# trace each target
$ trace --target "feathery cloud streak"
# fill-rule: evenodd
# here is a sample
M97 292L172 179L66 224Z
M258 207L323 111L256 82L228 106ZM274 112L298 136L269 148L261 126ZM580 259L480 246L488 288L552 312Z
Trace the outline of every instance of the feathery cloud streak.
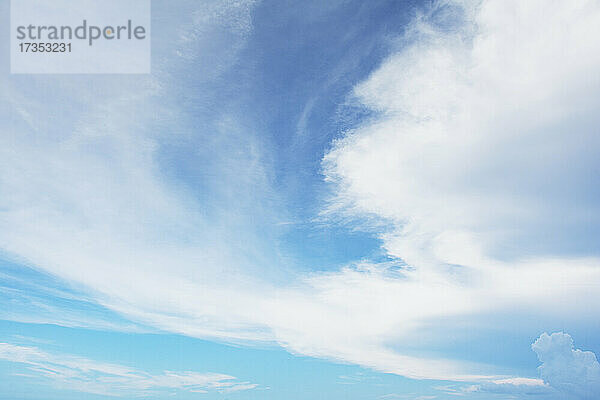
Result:
M111 363L105 363L66 354L51 354L35 347L21 346L5 343L0 343L0 360L24 364L28 371L25 376L48 381L61 389L111 396L139 396L183 390L191 392L204 393L211 391L217 391L225 393L254 389L259 385L248 382L239 381L235 377L223 374L186 371L182 372L166 371L161 374L151 374L141 370Z

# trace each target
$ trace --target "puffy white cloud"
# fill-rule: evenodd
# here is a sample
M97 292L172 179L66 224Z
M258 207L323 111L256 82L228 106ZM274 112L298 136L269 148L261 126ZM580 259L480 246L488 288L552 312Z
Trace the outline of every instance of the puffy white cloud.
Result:
M512 258L566 253L575 233L583 241L582 229L597 234L598 194L592 183L598 163L596 156L600 144L597 133L600 79L594 72L600 63L597 37L600 14L597 3L592 1L538 1L522 2L487 0L473 6L459 2L439 2L432 15L442 9L462 23L442 27L429 14L417 19L398 52L389 57L377 71L355 89L356 100L377 114L372 119L340 140L325 158L326 174L341 189L331 207L345 210L352 215L376 216L396 223L398 228L384 236L388 251L412 264L421 266L433 263L481 264L482 253ZM588 238L588 252L594 248Z
M390 227L379 234L389 255L400 258L414 268L404 273L406 280L387 279L397 288L388 292L398 311L388 317L390 331L443 316L517 309L539 315L590 317L599 312L600 261L597 257L598 209L597 171L600 140L598 135L600 78L596 72L600 66L600 5L593 1L520 1L488 0L478 2L444 1L417 17L397 50L365 81L355 88L355 101L373 112L371 118L336 142L324 160L325 174L337 189L328 212L363 222L368 229L375 223ZM383 283L377 290L361 293L387 293ZM576 306L584 302L592 306L588 309Z
M215 373L201 373L189 371L180 372L166 371L161 374L151 374L141 370L117 364L106 363L66 354L52 354L34 347L20 346L7 343L0 343L0 360L24 364L29 372L19 375L35 378L38 383L49 382L59 388L97 394L113 396L143 396L153 393L164 393L169 391L182 390L193 392L200 392L217 391L226 393L257 388L258 384L241 381L232 376Z
M581 399L585 400L596 399L600 394L600 366L593 352L575 349L572 337L564 332L557 332L550 335L543 333L531 346L542 364L538 368L541 379L527 378L517 378L491 379L478 384L458 389L451 389L447 391L456 393L465 392L469 393L476 392L506 394L523 396L532 395L545 395L541 398L558 399Z
M539 372L544 381L557 390L578 399L597 399L600 395L600 366L594 353L589 351L584 351L574 348L573 340L570 335L562 332L549 334L544 333L532 344L532 348L536 353L540 362Z

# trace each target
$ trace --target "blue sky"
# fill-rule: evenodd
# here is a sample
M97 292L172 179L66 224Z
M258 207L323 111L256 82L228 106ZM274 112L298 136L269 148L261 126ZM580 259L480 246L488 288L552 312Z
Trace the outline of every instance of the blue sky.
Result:
M201 399L596 399L600 394L600 324L599 170L600 6L597 1L351 1L156 1L152 2L152 75L9 75L8 59L0 66L0 399L162 398ZM8 25L8 4L1 4L3 22ZM3 32L2 51L8 53L8 37Z

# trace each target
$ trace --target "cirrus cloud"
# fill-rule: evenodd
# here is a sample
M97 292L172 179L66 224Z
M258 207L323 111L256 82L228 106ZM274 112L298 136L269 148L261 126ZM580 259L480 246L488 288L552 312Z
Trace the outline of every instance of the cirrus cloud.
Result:
M8 343L0 343L0 360L26 365L26 372L19 375L32 378L39 382L48 382L61 389L111 396L145 396L152 394L179 391L179 390L204 393L211 391L216 391L226 393L258 388L257 384L241 381L232 376L215 373L201 373L190 371L178 372L166 371L161 374L153 374L137 369L117 364L101 362L67 354L52 354L35 347L15 345Z

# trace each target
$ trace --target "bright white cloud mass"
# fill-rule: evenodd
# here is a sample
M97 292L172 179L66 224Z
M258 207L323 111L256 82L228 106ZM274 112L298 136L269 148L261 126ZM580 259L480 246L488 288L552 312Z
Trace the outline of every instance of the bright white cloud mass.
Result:
M408 377L473 383L472 391L553 395L587 399L600 397L600 371L593 353L575 350L568 334L543 335L532 345L541 362L540 377L501 373L492 365L482 365L456 356L418 352L429 341L442 342L457 319L471 318L475 327L510 313L520 314L504 328L528 322L532 318L589 321L600 314L600 260L594 245L600 226L598 178L600 143L600 3L596 1L519 0L438 1L415 16L403 36L393 39L392 50L379 67L353 89L347 103L368 112L368 117L333 143L322 157L322 172L331 192L319 218L320 223L349 225L381 239L386 261L364 259L343 267L307 273L290 268L274 247L278 224L286 220L286 206L278 194L272 175L274 161L258 127L226 107L213 109L203 125L177 106L187 83L177 81L176 68L194 72L192 52L200 48L207 63L198 74L198 102L205 104L236 60L252 30L251 11L259 2L215 2L209 18L197 13L191 26L177 28L176 60L156 67L158 77L106 78L28 77L49 92L65 92L63 104L49 104L22 80L2 80L2 134L0 138L0 244L7 256L66 280L96 302L137 323L168 332L245 344L260 342L280 345L294 353L350 363ZM17 357L37 372L51 364L67 381L82 378L93 392L175 387L230 390L250 384L225 375L186 373L147 374L137 370L101 370L80 359L65 361L35 349L2 344L0 357ZM178 140L188 141L190 128L198 141L188 157L203 164L193 183L177 181L177 173L165 168L162 150ZM193 5L183 1L182 16Z
M600 390L600 366L593 352L574 349L574 343L570 335L562 332L549 334L543 333L531 346L542 364L538 368L542 379L520 378L497 379L462 388L463 393L473 392L492 393L514 395L546 395L551 398L572 399L596 399Z
M565 394L580 399L596 399L600 391L600 366L594 353L577 349L574 349L573 339L566 333L554 333L550 335L544 333L533 343L532 348L537 354L542 364L539 368L541 376L548 384Z

